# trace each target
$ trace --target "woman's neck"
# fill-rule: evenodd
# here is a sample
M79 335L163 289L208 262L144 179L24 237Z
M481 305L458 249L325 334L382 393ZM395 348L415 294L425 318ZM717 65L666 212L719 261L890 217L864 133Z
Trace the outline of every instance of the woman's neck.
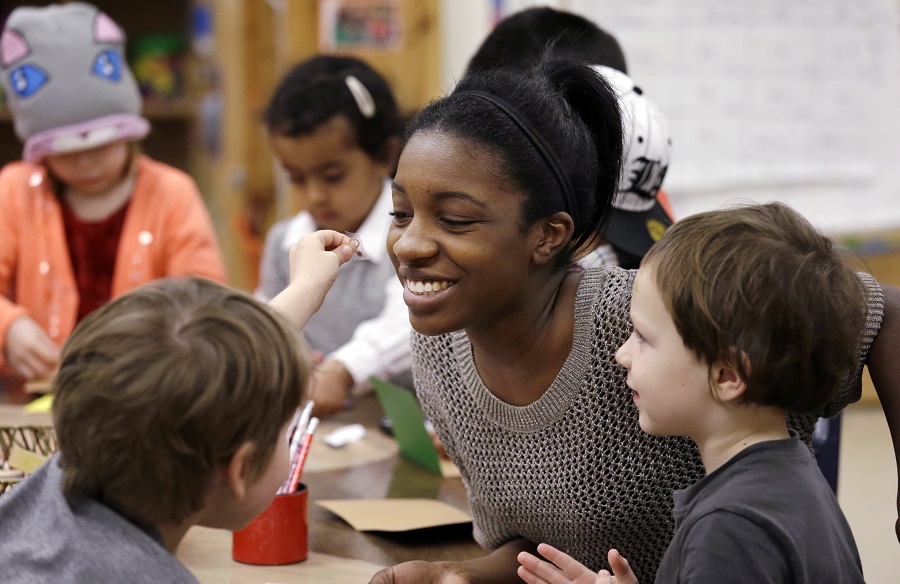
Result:
M514 313L506 315L486 328L467 328L466 332L472 344L476 368L485 386L498 398L513 405L527 405L539 399L551 385L568 357L572 347L574 331L574 312L577 290L581 277L581 272L564 272L546 283L537 293L523 295L527 303Z
M135 181L135 172L131 171L119 182L103 194L85 194L67 187L63 192L63 198L78 218L84 221L102 221L123 207L131 199Z

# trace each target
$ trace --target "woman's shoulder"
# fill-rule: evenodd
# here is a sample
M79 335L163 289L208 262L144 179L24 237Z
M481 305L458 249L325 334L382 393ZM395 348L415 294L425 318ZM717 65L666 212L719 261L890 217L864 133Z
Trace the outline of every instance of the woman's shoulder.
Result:
M595 312L600 306L608 306L612 304L621 304L630 305L631 297L636 270L631 270L613 266L601 266L584 270L578 289L578 302L589 298L589 303Z
M581 280L575 306L576 336L585 343L608 348L614 352L631 333L630 307L634 278L637 271L607 266L586 270Z

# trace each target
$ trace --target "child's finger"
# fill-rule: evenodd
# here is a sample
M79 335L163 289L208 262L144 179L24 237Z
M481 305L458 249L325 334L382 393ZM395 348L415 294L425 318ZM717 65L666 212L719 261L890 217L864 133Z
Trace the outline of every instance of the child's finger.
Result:
M318 230L315 234L323 246L325 250L333 250L344 244L351 245L351 238L350 238L344 234L331 230Z
M292 250L292 255L316 250L332 251L338 256L340 265L346 262L352 257L359 245L358 240L354 240L344 234L331 230L321 230L302 236L294 247L297 251Z
M547 584L546 581L540 578L535 574L522 565L520 565L517 570L517 574L521 580L527 584Z
M551 577L559 573L555 567L527 552L520 552L517 557L520 564L521 564L517 572L522 580L529 584L547 584L555 582Z
M615 548L608 551L608 561L612 570L615 575L615 582L618 584L638 584L638 580L630 568L628 561Z
M589 576L592 581L596 574L591 570L567 554L546 543L542 543L538 545L537 551L548 560L557 566L564 573L573 580Z
M353 247L349 244L343 244L332 250L330 250L338 254L341 264L345 263L352 257L354 252Z
M320 230L309 235L316 239L321 248L327 251L335 251L343 261L349 259L359 246L359 241L355 240L344 234L331 230Z
M518 577L527 584L571 584L571 580L557 570L553 573L545 574L540 574L534 571L530 570L521 564L517 570Z
M520 552L517 558L521 565L518 572L523 579L530 584L534 583L559 584L571 584L575 579L564 573L556 566L533 555L527 552ZM593 582L593 573L591 573L591 582ZM525 577L521 576L524 572Z

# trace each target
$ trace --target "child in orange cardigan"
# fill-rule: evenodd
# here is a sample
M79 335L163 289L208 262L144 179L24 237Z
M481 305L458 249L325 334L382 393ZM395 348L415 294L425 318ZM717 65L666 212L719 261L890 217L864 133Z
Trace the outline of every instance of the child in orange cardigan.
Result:
M167 276L200 275L224 282L224 266L209 216L194 181L183 172L139 154L135 143L149 133L149 124L140 114L141 98L124 58L124 32L106 15L85 2L39 8L18 8L9 16L0 40L0 74L17 135L25 142L23 161L9 164L0 171L0 365L9 399L23 402L22 381L50 377L56 369L60 346L79 320L101 305L147 281Z

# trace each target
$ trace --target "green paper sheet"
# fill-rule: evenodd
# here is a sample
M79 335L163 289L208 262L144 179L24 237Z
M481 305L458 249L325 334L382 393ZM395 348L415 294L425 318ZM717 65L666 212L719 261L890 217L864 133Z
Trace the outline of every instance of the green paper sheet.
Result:
M425 418L415 397L411 391L405 388L372 376L371 381L385 414L390 418L394 437L397 441L401 454L431 471L439 475L443 474L438 455L433 443L425 427Z

